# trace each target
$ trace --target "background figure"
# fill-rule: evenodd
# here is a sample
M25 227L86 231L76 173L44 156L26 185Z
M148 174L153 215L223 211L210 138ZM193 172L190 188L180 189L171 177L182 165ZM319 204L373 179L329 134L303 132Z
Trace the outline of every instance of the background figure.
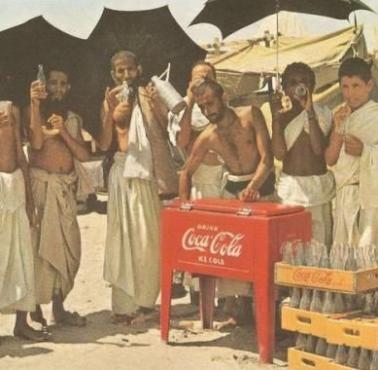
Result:
M50 70L47 75L46 87L39 81L32 82L30 92L31 103L30 110L30 142L31 146L30 159L32 188L37 210L39 226L33 236L33 242L35 249L35 262L37 297L37 304L44 304L52 301L52 309L55 322L65 325L84 326L87 321L77 313L67 311L64 307L63 302L73 287L75 278L80 264L81 248L80 232L77 220L77 212L76 197L77 191L85 192L87 183L83 181L82 170L78 162L89 160L89 154L85 147L81 133L82 121L78 115L69 110L68 97L71 87L68 73L59 66ZM33 320L46 323L39 305L36 313L32 315ZM87 194L94 190L88 187Z
M14 106L10 100L12 96L10 92L10 78L1 69L0 74L0 187L0 251L1 255L0 262L0 313L16 313L16 322L14 328L14 335L21 338L38 341L47 340L47 334L33 329L27 322L27 312L33 312L36 308L34 270L33 257L31 240L30 227L35 227L35 218L33 198L31 192L29 173L21 142L20 116L18 107Z
M191 89L194 83L201 79L207 78L215 80L216 74L215 68L209 63L204 61L198 61L192 66L191 77L185 99L187 108L178 115L169 114L170 119L169 128L171 140L183 151L185 159L190 152L195 141L200 134L209 124L209 120L202 114L197 104L195 103L193 93ZM192 176L190 195L190 199L209 198L220 198L222 195L222 181L224 172L223 161L218 157L217 153L209 151ZM191 285L191 299L192 303L198 304L198 296L199 286L197 277L191 281L190 274L185 273L185 285ZM183 295L177 294L184 289L180 284L179 279L175 279L175 284L173 284L173 297Z
M377 178L378 144L378 104L370 99L370 95L373 88L372 76L369 64L360 58L346 59L341 65L339 71L339 79L344 102L335 112L333 119L334 125L326 155L327 164L333 166L336 182L336 201L334 225L334 244L348 244L354 247L371 245L378 243L378 182Z
M291 109L285 111L281 105L281 95L277 93L273 97L271 105L273 121L272 126L272 144L274 156L284 164L277 183L277 192L281 202L287 204L303 206L312 213L312 237L330 248L332 241L332 210L331 201L335 193L335 186L333 174L327 170L324 156L332 124L332 112L326 107L322 107L312 101L312 96L315 86L315 75L309 66L303 63L292 63L286 67L282 77L282 83L285 93L290 99L292 103Z

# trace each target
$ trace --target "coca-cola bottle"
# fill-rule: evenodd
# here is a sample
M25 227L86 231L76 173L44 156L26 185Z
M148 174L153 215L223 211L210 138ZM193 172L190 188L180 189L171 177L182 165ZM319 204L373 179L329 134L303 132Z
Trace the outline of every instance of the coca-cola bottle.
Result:
M46 85L46 77L44 72L43 65L41 64L38 65L37 79L40 83L42 85Z
M364 348L361 348L358 364L358 369L363 370L370 370L370 361L371 363L370 355L370 351Z
M339 345L337 348L337 350L335 356L335 362L339 364L343 365L347 363L348 356L346 347L343 345Z
M378 370L378 351L374 351L372 357L370 368L369 370Z
M347 366L354 368L358 368L359 356L359 348L355 347L350 347L348 355Z
M318 338L315 349L315 354L319 355L320 356L325 356L327 351L327 348L328 344L325 338Z

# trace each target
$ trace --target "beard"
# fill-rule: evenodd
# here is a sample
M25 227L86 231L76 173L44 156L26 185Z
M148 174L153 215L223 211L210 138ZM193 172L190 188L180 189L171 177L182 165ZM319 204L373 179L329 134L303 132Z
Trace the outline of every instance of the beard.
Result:
M45 121L53 114L55 114L63 117L64 120L68 119L67 118L69 107L69 103L67 98L63 98L62 100L55 99L51 99L48 97L41 105L41 111L42 117Z

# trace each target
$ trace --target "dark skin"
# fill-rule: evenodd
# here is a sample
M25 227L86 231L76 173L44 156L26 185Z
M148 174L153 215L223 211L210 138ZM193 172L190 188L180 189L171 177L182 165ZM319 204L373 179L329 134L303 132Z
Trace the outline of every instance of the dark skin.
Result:
M31 146L30 161L31 167L39 168L49 173L64 174L70 174L74 169L74 159L81 161L87 161L90 157L89 153L86 148L81 133L75 139L66 129L63 117L53 113L47 120L48 125L44 121L41 114L40 107L42 101L47 98L61 100L66 98L70 90L70 85L68 81L68 77L64 72L52 70L49 74L46 87L38 81L31 82L30 93L31 104L30 107L30 142ZM70 315L70 313L64 309L62 294L58 293L52 297L53 305L52 309L55 320L58 322ZM36 312L31 315L32 319L45 325L45 320L40 306L38 304ZM49 131L45 131L47 126L52 126L54 134L50 136ZM84 325L84 320L77 319L79 327L82 322Z
M259 189L268 176L272 169L273 161L270 149L269 135L261 112L256 107L234 110L226 106L221 97L216 96L214 92L208 87L203 94L195 97L196 102L204 115L208 118L211 123L197 139L180 177L179 190L180 199L188 201L190 192L192 176L209 151L213 151L221 156L230 172L235 175L255 174L248 185L239 195L240 200L256 201L260 198Z
M271 104L273 121L272 126L272 145L274 156L279 160L283 162L283 172L289 175L296 176L304 176L321 175L326 173L327 169L324 157L324 153L327 145L328 139L321 130L313 107L312 95L313 87L310 82L309 76L302 73L291 73L288 77L288 82L284 92L292 99L292 109L288 111L282 111L279 103L280 95L276 94ZM298 138L290 150L287 149L284 137L284 131L286 127L294 118L300 114L304 110L308 111L309 123L309 133L302 131ZM307 89L306 97L301 98L297 98L294 93L295 86L299 83L303 83Z
M142 73L142 67L136 64L134 60L129 58L121 57L114 61L112 67L111 74L115 87L106 89L101 115L102 125L100 134L98 138L98 146L103 151L109 150L114 139L117 144L117 150L121 152L126 152L128 144L128 132L135 98L130 98L120 103L117 98L122 89L122 84L124 80L130 85L136 84ZM165 129L167 124L167 110L163 108L155 89L150 83L144 88L139 86L137 94L147 98L153 110L160 125Z
M26 199L26 209L30 224L33 228L36 224L36 221L33 198L32 198L29 174L26 159L22 148L20 136L19 112L17 107L11 106L6 112L2 111L0 113L0 172L13 173L16 169L20 168L23 173L25 183ZM27 312L23 311L16 311L16 321L14 329L14 335L23 338L35 341L42 341L47 339L45 334L30 327L27 322Z

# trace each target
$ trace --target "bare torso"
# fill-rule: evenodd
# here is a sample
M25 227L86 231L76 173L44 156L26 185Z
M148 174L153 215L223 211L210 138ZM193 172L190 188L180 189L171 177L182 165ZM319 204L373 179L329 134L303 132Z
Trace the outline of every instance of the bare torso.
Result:
M317 155L313 152L309 134L304 131L303 130L290 150L286 154L283 160L283 172L289 175L296 176L308 176L325 174L327 170L324 155ZM282 118L281 124L285 127L295 118L296 114L288 111Z
M10 122L6 125L3 125L0 129L0 172L12 173L16 170L18 166L17 161L17 153L14 123Z
M223 159L228 170L235 175L244 175L254 173L260 161L260 157L257 146L256 139L256 134L253 125L253 120L250 108L240 110L234 112L237 114L231 125L226 128L220 128L213 124L211 126L210 131L209 149L218 153Z
M60 135L56 135L51 137L45 137L45 139L41 150L31 150L30 157L30 163L31 167L36 167L44 170L50 173L58 173L67 174L73 171L74 167L74 160L73 156L71 152L67 146L59 136Z
M121 152L126 152L128 147L128 130L127 128L123 129L118 127L119 126L115 126L114 134L116 138L117 146L117 150Z

